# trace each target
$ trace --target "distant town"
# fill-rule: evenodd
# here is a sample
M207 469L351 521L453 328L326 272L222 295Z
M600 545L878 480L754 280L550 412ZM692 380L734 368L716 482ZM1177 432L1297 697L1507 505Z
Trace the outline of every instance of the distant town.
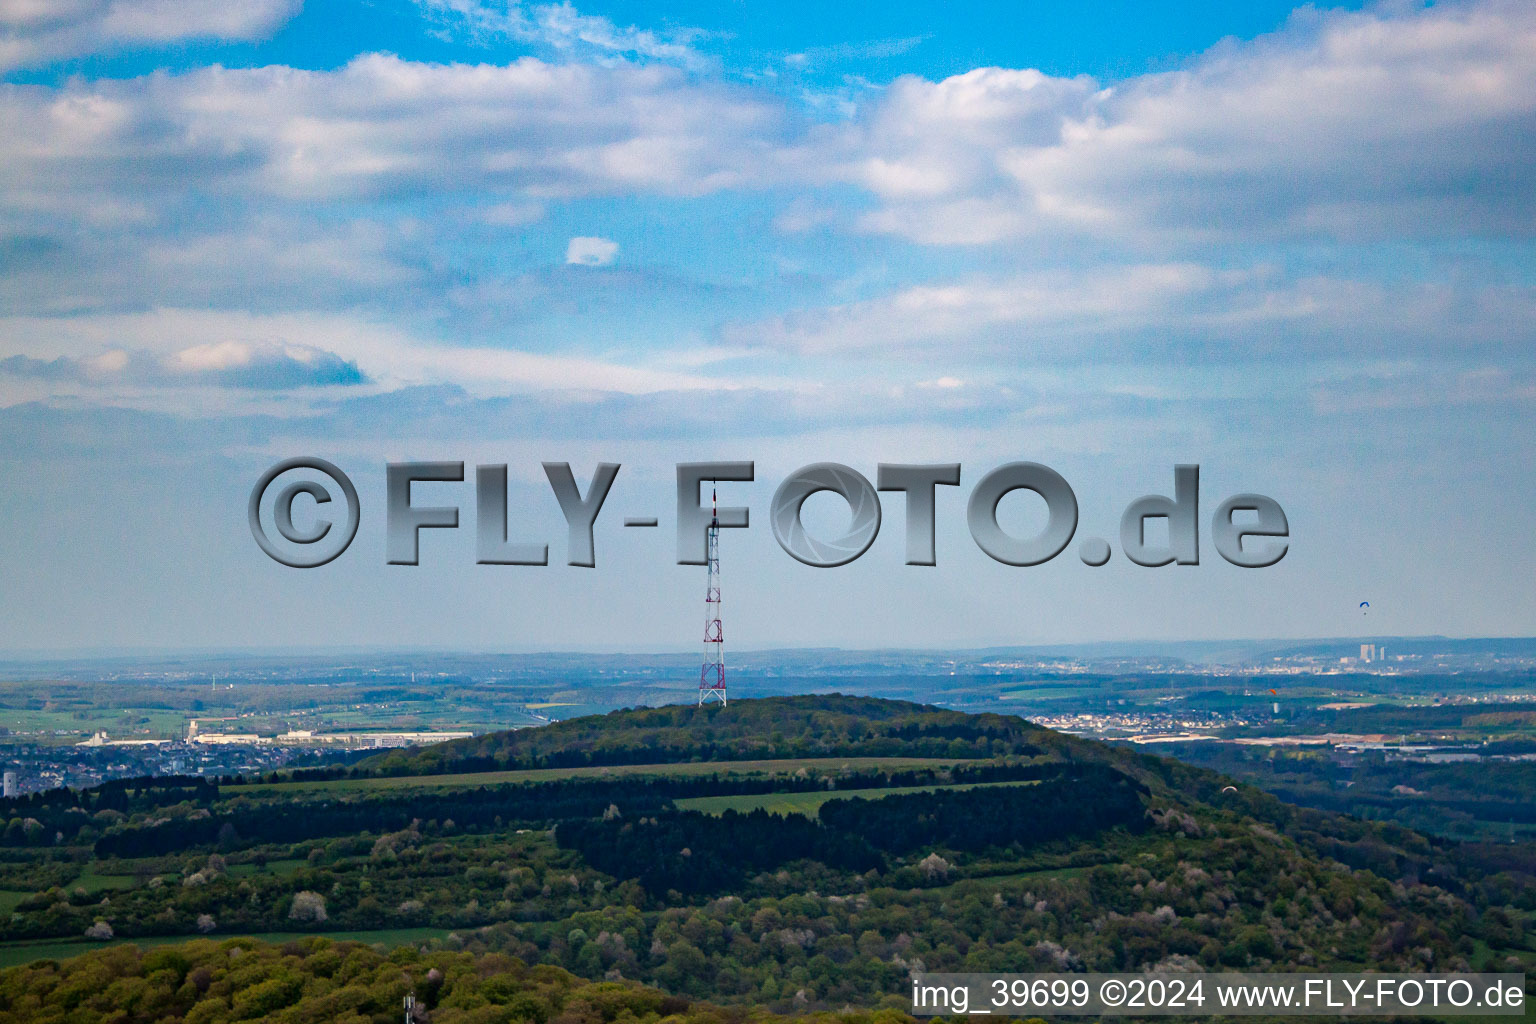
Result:
M1172 749L1193 744L1322 750L1343 761L1364 755L1412 761L1531 759L1536 753L1510 741L1536 728L1523 705L1536 701L1536 641L1372 638L1294 643L1227 642L942 651L788 650L738 653L730 666L732 692L747 695L844 692L899 698L966 710L1014 713L1046 727L1082 736ZM149 657L0 664L0 747L8 796L149 775L258 776L296 767L354 762L382 749L423 745L621 708L691 700L697 685L697 658L690 654L387 654L362 658L337 656ZM1466 729L1435 709L1487 707L1497 727ZM1408 717L1383 722L1383 708Z

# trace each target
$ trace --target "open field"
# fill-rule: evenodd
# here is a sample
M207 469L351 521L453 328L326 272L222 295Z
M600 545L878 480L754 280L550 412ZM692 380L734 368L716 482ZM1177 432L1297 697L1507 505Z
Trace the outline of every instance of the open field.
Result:
M515 783L549 782L567 778L601 778L625 775L694 776L718 774L741 775L782 775L800 770L871 769L900 770L910 768L930 768L972 763L969 759L905 757L851 757L772 760L719 761L516 770L455 774L265 783L221 788L221 796L306 792L323 790L346 791L441 788L469 788Z
M102 729L122 738L177 738L185 735L187 716L176 712L157 708L118 707L63 710L20 708L0 708L0 724L15 738L24 737L32 742L69 744Z
M693 810L719 816L729 809L744 813L760 809L776 814L800 814L813 818L824 803L834 799L880 799L884 797L929 792L1008 786L1037 785L1038 781L1030 780L948 786L903 787L759 794L688 798L674 801L680 810Z
M290 876L305 865L306 861L296 858L268 860L263 866L250 863L230 865L227 870L228 876L236 878L249 877L260 874L282 877Z
M67 885L68 889L82 888L92 895L113 890L123 890L133 888L136 883L134 878L126 875L97 873L93 864Z

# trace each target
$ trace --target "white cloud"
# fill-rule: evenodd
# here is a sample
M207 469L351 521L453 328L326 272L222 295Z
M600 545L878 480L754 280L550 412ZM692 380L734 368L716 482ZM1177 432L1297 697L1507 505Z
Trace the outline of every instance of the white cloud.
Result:
M166 388L219 387L269 391L361 385L367 382L356 364L323 350L303 345L225 341L194 345L168 354L112 347L92 357L57 356L46 360L18 354L0 358L0 374L25 381L51 384L51 394L83 395Z
M854 122L805 126L778 95L667 65L661 48L563 8L454 3L438 13L467 21L490 13L563 28L562 64L527 57L506 65L427 64L374 53L332 70L215 67L105 82L75 77L57 86L0 86L0 305L12 312L44 313L240 305L309 324L290 335L178 334L176 350L223 343L302 345L337 354L381 386L442 382L491 391L544 387L644 393L704 386L680 351L735 315L724 297L670 350L637 354L623 333L591 339L601 358L432 342L455 301L486 311L492 295L539 291L473 246L504 233L466 231L460 247L441 224L527 225L568 200L772 191L788 228L859 226L927 243L1010 243L975 259L973 272L934 278L870 298L871 251L833 253L796 281L808 309L736 326L707 341L766 362L797 354L805 382L824 375L813 359L875 353L933 359L923 379L984 360L1089 358L1110 349L1155 360L1201 354L1370 352L1529 343L1530 289L1467 281L1386 283L1309 271L1304 251L1285 274L1222 254L1222 246L1321 237L1411 239L1438 234L1528 236L1536 214L1536 7L1497 1L1303 15L1271 38L1224 45L1180 70L1116 84L986 67L937 82L907 76L867 98ZM104 6L86 3L49 9L0 0L14 31L32 38ZM569 239L567 262L607 266L618 250L608 239ZM339 343L313 333L319 309L350 309ZM103 338L82 357L163 346ZM363 323L396 325L368 342L345 340ZM623 275L560 274L562 283L609 281ZM1079 235L1092 242L1065 255L1052 244ZM922 388L970 395L976 375L957 370L964 388Z
M1318 275L1292 277L1264 265L1233 269L1188 262L1102 266L961 279L909 286L869 299L727 327L725 337L736 344L759 344L810 356L857 356L980 361L1027 358L1048 363L1079 359L1112 350L1153 361L1202 353L1228 359L1262 359L1285 354L1322 356L1433 351L1514 351L1531 343L1536 317L1536 289L1517 285L1439 284L1393 284Z
M1536 5L1512 0L1443 4L1421 9L1385 6L1358 13L1301 11L1273 37L1219 46L1184 70L1138 77L1106 89L1087 79L1059 79L1033 72L986 67L938 82L901 78L822 154L835 178L860 184L882 201L863 221L865 228L937 244L986 243L1033 234L1072 233L1131 241L1273 237L1414 237L1476 233L1529 237L1536 222Z
M479 395L507 395L539 390L633 394L739 387L736 381L582 355L545 354L482 346L447 344L418 336L392 324L337 314L305 313L263 314L166 308L140 313L0 318L0 358L23 357L11 370L42 377L45 364L65 359L53 372L54 380L80 377L72 368L90 366L102 371L84 382L108 388L114 383L109 371L128 371L148 364L132 358L140 354L162 370L202 374L212 371L229 372L232 385L275 376L270 365L281 361L294 379L308 367L311 384L357 384L366 379L384 390L445 383ZM178 383L171 377L136 372L127 383L161 386ZM192 383L219 383L205 376Z
M610 265L616 257L619 247L618 243L608 239L599 237L574 237L569 240L566 253L566 263L570 264L597 267Z
M0 92L0 135L9 140L0 155L5 207L82 219L102 196L152 207L196 195L313 199L387 199L406 194L475 195L503 202L642 192L695 195L754 182L763 163L770 163L783 117L777 105L735 87L698 83L664 66L552 64L528 57L504 66L422 64L378 54L361 56L333 72L271 67L240 69L211 68L118 81L71 81L59 89L10 87Z
M367 54L336 70L204 68L189 73L1 91L0 217L118 224L152 221L169 205L206 195L278 202L337 199L386 201L402 195L472 196L515 221L552 202L578 197L781 189L802 202L824 186L852 183L876 199L868 211L844 210L842 221L932 244L974 244L1029 237L1092 236L1135 246L1300 237L1348 238L1484 234L1526 237L1536 225L1536 4L1490 0L1405 11L1392 6L1359 13L1299 14L1285 30L1254 42L1225 44L1180 71L1133 78L1108 89L1087 78L1061 78L1026 69L981 68L937 82L907 76L868 96L852 123L796 128L797 116L774 94L655 64L525 58L504 66L427 64ZM440 1L443 15L462 19L547 17L560 24L586 24L575 10Z
M1021 333L1048 331L1053 339L1142 327L1148 319L1162 317L1186 300L1232 284L1232 277L1195 264L1155 264L1104 268L1081 272L1056 271L1004 278L983 278L912 286L868 300L781 317L729 332L743 340L756 338L768 344L808 354L859 353L883 355L901 351L939 351L955 343L972 342L984 331L1007 328L1018 340L1015 345L1042 353L1040 339Z
M565 54L618 55L655 59L696 67L705 62L693 45L706 34L696 28L683 28L663 33L631 27L621 28L605 17L581 14L569 2L529 5L510 0L414 0L419 8L446 33L458 32L481 44L506 39L542 44Z
M928 35L903 37L890 37L822 46L809 47L802 51L785 55L782 59L785 64L797 68L828 64L839 64L845 62L888 58L902 55L918 46L928 39Z
M44 63L55 59L198 39L242 40L265 37L296 14L303 0L0 0L0 69Z

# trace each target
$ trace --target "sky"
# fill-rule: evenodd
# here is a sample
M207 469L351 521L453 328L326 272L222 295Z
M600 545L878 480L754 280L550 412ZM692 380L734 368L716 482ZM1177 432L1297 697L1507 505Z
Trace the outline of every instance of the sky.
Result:
M1528 454L1536 437L1536 6L1523 2L1380 3L1339 7L1252 3L522 3L494 0L0 0L0 653L239 647L681 650L702 639L704 570L676 564L674 471L682 461L753 460L755 481L721 484L721 503L751 508L752 524L721 539L727 646L935 647L1097 641L1412 635L1530 635L1536 616L1536 481ZM767 509L778 483L815 462L844 463L874 481L879 463L961 463L961 486L938 488L936 566L905 566L903 497L884 494L881 535L860 559L836 569L801 566L775 543ZM320 569L288 569L261 553L246 522L247 497L266 468L295 455L331 460L357 484L361 525L350 549ZM1074 544L1044 566L1005 566L981 552L964 525L970 489L993 468L1021 460L1048 465L1072 486L1081 512ZM1138 496L1173 493L1175 464L1200 464L1200 565L1137 566L1119 549L1120 514ZM419 566L385 562L385 464L462 460L467 482L417 484L416 503L460 507L460 529L423 531ZM1292 534L1284 561L1263 570L1229 566L1211 544L1210 517L1225 497L1260 492L1283 506ZM474 466L509 465L509 536L550 546L547 567L476 565ZM568 462L583 489L600 461L622 464L595 530L596 568L568 566L565 521L540 463ZM1046 521L1039 499L1017 491L998 506L1003 529L1029 537ZM807 529L835 536L850 514L825 492L805 504ZM1110 563L1090 568L1076 554L1084 537L1111 540ZM625 516L657 516L659 530L624 529ZM294 520L327 518L303 497Z

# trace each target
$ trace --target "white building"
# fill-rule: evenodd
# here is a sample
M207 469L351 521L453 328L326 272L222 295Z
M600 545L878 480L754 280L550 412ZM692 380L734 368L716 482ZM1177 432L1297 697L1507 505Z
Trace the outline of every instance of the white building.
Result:
M110 739L106 731L102 730L97 732L87 739L76 743L77 747L130 747L157 746L167 744L173 741L166 739Z
M197 723L193 722L188 737L188 742L209 745L251 745L299 747L332 746L382 748L431 744L469 737L474 734L467 731L379 731L348 733L318 733L311 730L292 730L275 736L250 733L218 733L202 731L196 728Z

